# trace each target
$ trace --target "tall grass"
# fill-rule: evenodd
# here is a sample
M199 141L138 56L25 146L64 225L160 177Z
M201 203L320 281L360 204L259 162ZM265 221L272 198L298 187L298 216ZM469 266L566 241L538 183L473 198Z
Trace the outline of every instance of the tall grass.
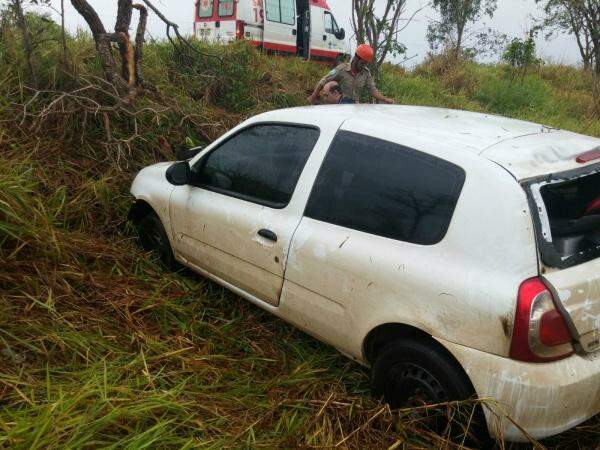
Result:
M199 46L199 50L221 56L223 64L210 57L199 58L192 66L180 63L167 43L151 43L145 48L145 78L159 88L159 94L148 94L124 109L115 109L110 97L98 90L85 91L85 97L102 107L90 113L88 100L66 97L47 110L65 92L100 83L96 77L101 73L89 35L69 37L69 69L59 66L60 48L51 43L35 57L42 82L39 93L25 88L18 38L3 42L0 75L0 448L60 448L109 447L119 448L328 447L352 448L451 447L445 436L437 436L407 416L398 417L369 395L368 372L338 353L209 282L188 272L170 273L138 248L124 221L129 204L128 187L136 171L152 162L171 159L175 147L184 142L207 143L248 115L278 107L301 105L327 66L262 54L243 44L222 48ZM600 128L590 120L582 73L573 70L545 68L528 79L517 96L502 77L502 68L466 64L455 71L435 68L433 61L411 73L386 65L382 77L382 90L400 102L490 111L543 120L600 136ZM550 442L555 445L593 445L599 429L598 418Z

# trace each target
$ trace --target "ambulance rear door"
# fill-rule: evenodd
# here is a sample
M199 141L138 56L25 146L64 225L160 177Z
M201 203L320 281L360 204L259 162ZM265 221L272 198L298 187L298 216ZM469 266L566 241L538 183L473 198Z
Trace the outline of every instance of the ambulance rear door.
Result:
M197 15L195 23L196 38L211 43L227 43L236 39L236 4L235 0L199 0L197 4Z

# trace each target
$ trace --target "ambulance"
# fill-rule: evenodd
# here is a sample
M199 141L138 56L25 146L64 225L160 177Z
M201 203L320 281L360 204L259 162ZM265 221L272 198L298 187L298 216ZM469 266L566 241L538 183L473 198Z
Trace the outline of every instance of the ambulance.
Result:
M295 55L308 59L342 62L348 53L348 47L345 41L346 34L344 29L339 26L326 0L197 0L195 10L194 33L198 39L213 43L227 43L237 40L247 40L257 47L279 53Z

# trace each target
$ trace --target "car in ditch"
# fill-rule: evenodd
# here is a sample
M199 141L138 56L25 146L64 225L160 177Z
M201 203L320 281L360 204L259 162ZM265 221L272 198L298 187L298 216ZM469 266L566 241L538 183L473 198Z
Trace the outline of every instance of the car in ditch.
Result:
M367 105L336 105L275 110L250 118L207 147L193 151L189 160L159 163L141 170L130 188L135 200L131 214L145 248L156 250L166 265L184 264L372 369L372 388L393 406L408 405L416 396L429 404L470 398L492 399L484 408L488 431L495 437L515 441L547 437L569 429L600 412L600 139L526 122L487 114L426 107Z

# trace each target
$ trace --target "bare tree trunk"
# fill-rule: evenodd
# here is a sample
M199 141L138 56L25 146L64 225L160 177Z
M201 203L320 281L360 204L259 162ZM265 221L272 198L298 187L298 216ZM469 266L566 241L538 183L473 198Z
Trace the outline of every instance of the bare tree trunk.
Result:
M66 38L65 21L65 13L64 0L61 0L61 29L62 53L63 65L66 70L68 65L67 46Z
M115 33L120 34L121 36L121 40L118 45L121 57L122 68L121 75L130 85L135 82L135 68L132 67L134 58L133 55L133 47L132 47L129 35L129 29L132 17L132 0L118 0L118 6L117 17L115 25Z
M116 70L116 64L111 49L110 38L99 17L94 9L89 4L86 0L70 0L73 6L86 21L92 32L101 61L107 81L114 83L120 78Z
M456 44L454 50L454 54L453 56L455 60L458 60L460 56L464 31L464 26L460 24L457 28L457 39Z
M22 34L23 44L27 62L29 82L31 83L33 87L37 87L37 78L33 64L33 54L29 30L24 15L22 5L22 0L13 0L13 6L16 14L17 22Z
M135 53L134 58L135 72L136 84L139 86L143 86L144 82L141 71L141 63L143 56L143 49L144 39L147 23L148 12L146 7L140 4L133 4L133 8L137 9L140 14L135 41Z
M383 12L380 16L376 15L375 8L375 0L353 0L352 5L352 26L357 39L358 44L368 43L373 49L376 56L372 66L374 75L377 79L382 64L397 42L399 32L403 30L406 26L414 17L414 13L401 28L399 23L406 4L406 0L387 0Z

